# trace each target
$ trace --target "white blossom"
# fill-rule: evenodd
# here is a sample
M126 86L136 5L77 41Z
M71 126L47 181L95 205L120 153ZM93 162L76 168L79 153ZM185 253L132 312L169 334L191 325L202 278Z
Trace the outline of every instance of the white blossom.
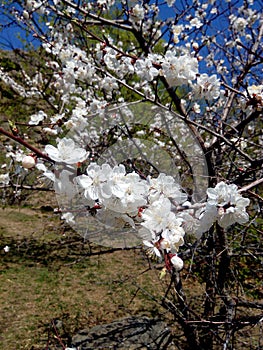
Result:
M165 56L161 65L162 69L162 73L170 86L178 86L189 83L193 80L195 80L198 72L198 63L197 59L186 54L178 56L172 51L168 51Z
M166 2L168 6L168 7L172 7L175 2L175 0L166 0Z
M43 163L39 162L37 164L36 162L36 167L38 170L43 172L43 176L52 181L53 182L55 182L56 179L55 176L54 172L53 172L46 167Z
M214 0L203 2L194 2L193 6L183 9L173 0L162 3L130 0L118 3L118 18L112 18L112 11L105 17L106 11L115 4L115 0L86 1L82 13L84 29L86 23L102 29L100 34L93 30L87 32L85 38L88 44L80 47L82 40L75 40L81 33L74 24L79 13L77 4L68 5L61 1L26 0L23 6L14 10L18 20L31 26L32 31L39 17L52 21L51 4L57 7L52 10L65 13L71 23L60 26L59 21L45 23L49 39L39 36L47 53L45 66L48 70L48 77L41 73L22 71L23 83L18 83L0 66L0 80L23 98L46 97L55 115L47 115L42 109L29 117L29 125L38 125L45 121L48 126L42 129L46 135L58 135L56 147L50 144L45 147L45 151L52 160L61 164L49 168L38 157L24 155L24 148L3 145L10 160L5 165L6 171L15 168L14 161L22 161L22 167L18 164L12 177L12 185L19 185L23 174L28 174L22 168L29 169L35 167L48 179L53 181L56 194L60 199L62 218L70 224L75 225L79 217L91 219L90 213L106 227L128 228L136 231L150 254L164 259L168 270L180 271L183 267L183 260L176 255L184 241L185 233L196 233L197 238L216 222L225 229L236 222L242 224L248 221L247 207L250 201L242 197L236 185L228 185L222 182L207 190L207 201L199 203L186 203L188 196L182 189L178 180L161 172L158 177L141 178L136 172L128 173L122 164L114 166L92 162L84 169L85 161L97 159L103 146L114 146L101 157L115 165L122 161L114 155L115 140L120 144L129 137L118 130L112 144L108 143L108 132L116 126L122 128L120 115L107 115L109 104L124 102L126 97L148 99L157 105L165 103L167 108L173 108L191 122L192 116L201 138L207 136L206 145L213 146L221 127L234 133L229 139L240 151L249 145L251 157L260 136L252 137L249 143L244 136L256 127L256 120L250 121L249 112L262 107L263 91L256 65L260 58L257 39L260 20L260 13L251 0L238 8L231 6L216 6ZM144 156L159 149L166 150L173 157L176 146L182 154L174 156L183 183L186 187L192 174L193 186L189 184L192 192L199 190L195 172L200 173L189 154L201 160L195 144L189 137L189 133L172 119L168 119L170 135L164 135L164 123L161 114L151 122L147 110L138 109L140 125L149 124L146 128L137 127L131 115L126 119L128 126L134 125L134 136L147 142L149 136L155 138L151 149L142 142L136 145ZM111 22L131 34L122 41L121 36L106 30L106 24ZM176 99L174 105L169 105L169 92L174 92L186 113L180 113ZM244 121L249 122L241 136L235 136L235 126ZM69 206L76 201L78 206L85 205L80 215L74 216L75 210ZM0 183L6 185L10 183L10 174L0 174ZM166 10L170 7L171 20L160 15L163 4ZM178 161L181 155L190 165L191 173L187 174L186 167ZM228 97L232 108L222 122L219 117L225 114ZM158 160L155 168L171 167L165 159L163 163ZM74 132L74 139L59 136L69 130ZM219 27L225 13L228 25ZM76 175L76 163L83 163L78 168L82 175ZM235 159L230 155L227 159L235 166ZM124 146L122 151L129 156L129 149ZM248 62L251 69L242 71ZM127 88L132 92L128 94L122 92ZM221 82L214 72L222 75ZM176 145L169 139L175 136ZM206 73L199 73L199 65ZM21 134L21 139L26 140L26 135ZM242 167L249 162L242 160ZM224 172L215 174L224 177ZM194 192L192 201L197 200ZM169 37L169 43L162 39ZM221 147L224 153L223 137ZM233 91L235 98L230 98Z
M5 173L7 174L0 174L0 183L5 184L3 185L8 185L10 181L10 178L9 173Z
M208 196L206 209L202 217L204 221L208 222L214 221L216 218L219 224L219 225L225 228L237 222L237 223L242 224L248 221L249 217L246 211L246 207L249 205L250 199L244 198L240 195L238 191L238 187L234 184L228 185L224 182L220 182L213 188L208 188L207 191Z
M244 18L238 17L234 15L230 15L230 20L234 28L237 32L243 32L247 26L248 24L247 20Z
M157 178L152 178L148 177L149 186L150 186L149 194L149 198L150 202L151 202L157 199L161 196L164 195L165 197L173 199L175 202L179 204L185 202L187 199L187 194L183 193L179 185L172 176L168 176L161 172Z
M183 29L183 25L172 25L171 29L173 34L173 39L174 43L179 43L179 37L181 34Z
M193 18L190 22L191 27L194 27L199 28L203 25L199 18L195 18L197 17Z
M174 213L170 212L168 218L168 220L166 226L161 235L162 239L160 243L160 244L162 248L169 252L178 252L180 245L181 247L184 243L184 238L183 238L185 234L184 229L180 226L182 222L180 220L176 219L176 217Z
M53 160L57 162L63 162L69 164L74 164L79 162L83 162L87 157L87 153L85 149L77 147L73 139L64 138L59 141L57 148L51 145L46 145L45 150L49 157Z
M144 58L146 59L139 59L136 61L135 68L136 73L140 78L144 80L151 81L157 76L158 76L159 72L152 64L152 60L148 58Z
M198 218L198 225L196 229L196 234L197 238L200 238L203 233L208 231L214 223L216 221L218 212L216 207L215 205L211 205L207 203L205 209L200 212Z
M207 75L209 74L204 73L197 77L197 79L196 83L192 84L193 92L194 92L194 96L198 98L204 98L208 100L210 100L217 99L220 95L220 81L215 74L210 76Z
M107 9L108 7L109 9L109 7L114 5L115 1L116 0L97 0L97 4L99 4L101 6L105 5Z
M61 217L61 219L66 221L69 225L74 225L75 223L75 219L74 215L70 212L65 212L67 213L63 213Z
M150 257L155 257L155 256L159 258L161 261L162 259L161 251L156 247L156 245L154 243L146 240L143 240L143 244L147 247L147 252Z
M142 216L143 220L142 225L152 232L154 239L155 235L163 231L166 227L169 219L169 215L171 210L171 203L168 198L163 197L165 196L160 196L158 200L154 201L142 214Z
M95 163L91 163L88 167L86 171L87 175L81 175L76 178L77 183L83 187L85 191L84 194L86 198L93 200L102 200L111 196L112 192L106 181L111 175L112 171L111 167L107 163L100 166Z
M113 191L115 195L109 198L106 198L103 202L105 206L121 213L133 213L137 214L138 208L143 206L147 204L146 197L147 192L148 188L147 183L142 181L141 180L138 174L134 173L130 173L122 178L122 181L119 181L117 190Z
M141 5L137 4L132 8L132 17L134 17L134 19L138 20L142 20L144 17L145 10L144 9Z
M263 85L253 85L255 84L252 85L247 88L248 92L248 94L251 96L249 97L257 96L262 99L263 99Z
M41 110L38 113L31 115L29 123L29 125L37 125L44 120L47 116L47 114Z

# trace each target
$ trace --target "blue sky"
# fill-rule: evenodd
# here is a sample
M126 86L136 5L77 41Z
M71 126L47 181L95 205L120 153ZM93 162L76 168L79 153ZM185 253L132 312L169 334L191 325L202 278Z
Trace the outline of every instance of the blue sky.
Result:
M40 42L31 35L27 36L25 30L18 26L14 24L10 25L11 21L7 17L1 13L1 8L0 10L0 28L4 26L6 27L0 32L0 49L11 50L16 48L20 48L20 49L24 48L25 42L32 45L34 47L40 46ZM164 3L161 7L160 15L162 19L170 18L174 18L175 14L172 8L167 7ZM254 4L253 6L256 10L262 11L262 0L254 0ZM243 3L243 0L234 0L232 4L238 7ZM181 7L183 1L175 1L175 5ZM219 1L218 3L222 6L227 6L227 3ZM221 29L223 24L219 21L216 25ZM24 43L20 41L19 36L25 41ZM192 1L188 1L188 5L192 3ZM9 24L8 28L5 26ZM194 11L192 14L194 15Z
M26 34L25 30L22 30L22 28L16 25L12 24L12 25L3 29L0 33L0 49L7 50L11 50L19 48L21 49L24 48L24 44L19 37L19 36L28 43L31 43L34 47L39 46L40 43L31 35L27 37ZM0 14L0 21L1 25L6 24L6 19L3 14Z

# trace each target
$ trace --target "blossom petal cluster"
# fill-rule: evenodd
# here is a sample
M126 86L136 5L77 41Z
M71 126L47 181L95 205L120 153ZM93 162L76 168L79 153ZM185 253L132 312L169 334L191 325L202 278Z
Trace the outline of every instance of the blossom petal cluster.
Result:
M205 209L200 217L200 225L199 229L201 233L209 229L216 220L221 227L226 228L236 223L243 224L249 220L249 216L245 209L249 204L249 199L242 197L238 191L238 187L234 184L229 185L223 182L219 182L214 188L208 188L207 193L208 197Z
M208 99L207 100L209 101L214 99L215 101L220 95L220 81L215 74L210 76L205 73L198 76L197 79L196 83L192 85L193 90L195 97Z
M142 177L134 171L127 173L124 164L117 165L113 167L106 163L101 165L91 162L83 174L75 176L70 170L63 169L55 178L54 184L56 192L61 198L67 197L68 201L80 196L85 207L95 210L96 218L107 225L119 225L123 227L127 225L136 230L147 248L154 246L154 253L160 258L166 258L166 266L169 271L173 266L171 259L177 255L180 246L183 245L185 232L182 226L184 219L177 217L176 206L181 204L186 200L187 196L173 177L160 173L157 178L147 177ZM77 147L73 140L64 138L59 141L57 148L51 145L47 145L45 150L52 159L60 163L64 162L70 166L86 158L85 150ZM70 224L75 223L74 210L63 213L63 218ZM174 260L177 266L183 266L177 263L179 258Z
M195 80L198 73L198 61L195 57L191 57L191 56L187 54L179 55L177 56L174 52L170 50L166 54L161 65L162 69L162 73L170 86L178 86L189 83L193 80Z
M186 233L195 233L197 236L206 231L217 221L221 227L226 228L235 223L243 224L248 221L248 215L245 208L249 205L249 200L241 196L236 185L229 185L223 182L218 183L215 187L207 189L207 203L192 205L188 200L188 196L182 189L178 182L171 176L161 173L157 177L147 176L142 176L136 172L128 172L123 164L112 166L108 163L100 164L92 161L81 174L74 171L77 167L76 163L87 160L87 153L84 149L77 146L72 139L62 138L56 147L48 144L45 149L50 158L60 163L67 163L67 168L56 174L54 180L56 193L62 197L67 197L70 202L80 196L82 205L89 210L85 215L95 215L98 220L107 226L116 226L121 229L128 226L137 232L150 255L164 260L167 271L182 269L183 264L178 254L180 248L184 243L184 237ZM63 213L63 218L70 224L75 222L75 210L69 209Z

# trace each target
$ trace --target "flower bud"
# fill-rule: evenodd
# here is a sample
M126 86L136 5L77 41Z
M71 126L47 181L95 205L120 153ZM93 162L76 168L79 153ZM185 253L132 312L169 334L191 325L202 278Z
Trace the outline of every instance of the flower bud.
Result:
M196 42L195 41L192 45L193 49L196 51L198 51L199 47L199 44Z
M176 255L175 255L171 258L171 262L176 271L180 271L183 267L184 264L182 259Z
M25 20L29 19L30 15L29 17L29 13L25 10L23 11L23 15L24 19L27 19Z
M8 253L10 251L10 247L6 245L3 249L5 253Z
M22 161L22 166L27 169L33 168L34 167L36 163L35 159L31 156L25 156Z

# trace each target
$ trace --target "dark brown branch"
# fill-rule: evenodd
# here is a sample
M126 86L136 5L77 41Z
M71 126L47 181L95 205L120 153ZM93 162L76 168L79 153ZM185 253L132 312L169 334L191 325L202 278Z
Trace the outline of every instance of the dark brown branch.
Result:
M17 142L24 146L28 149L30 150L40 158L42 158L51 163L54 163L54 161L46 154L42 152L37 148L31 145L26 141L19 136L17 136L5 130L1 127L0 128L0 133Z

